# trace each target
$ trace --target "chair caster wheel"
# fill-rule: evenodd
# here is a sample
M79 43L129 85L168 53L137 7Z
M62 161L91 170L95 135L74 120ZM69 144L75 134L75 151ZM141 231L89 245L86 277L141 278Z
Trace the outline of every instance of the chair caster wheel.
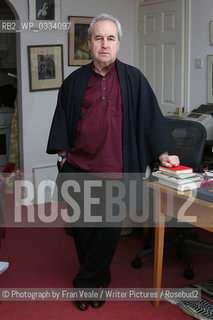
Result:
M136 269L138 269L142 267L142 263L140 259L137 258L132 261L132 266Z
M183 274L184 278L189 279L187 280L192 280L194 276L194 272L190 269L186 269Z

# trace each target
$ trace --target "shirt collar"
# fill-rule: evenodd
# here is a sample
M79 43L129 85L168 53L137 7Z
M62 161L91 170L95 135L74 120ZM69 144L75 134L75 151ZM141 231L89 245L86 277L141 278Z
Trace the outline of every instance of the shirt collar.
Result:
M107 68L107 72L105 76L106 76L113 71L116 67L115 60L114 62L108 65ZM94 74L99 76L102 77L104 77L98 73L94 70L94 62L92 65L92 70Z

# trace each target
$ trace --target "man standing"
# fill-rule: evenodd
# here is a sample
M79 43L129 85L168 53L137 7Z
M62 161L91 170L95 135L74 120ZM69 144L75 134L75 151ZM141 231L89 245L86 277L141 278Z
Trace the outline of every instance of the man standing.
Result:
M161 164L169 167L179 165L179 160L177 156L169 156L167 152L171 147L173 143L171 136L160 110L155 96L146 79L138 69L123 63L117 59L122 33L120 22L112 16L107 14L100 14L93 19L88 30L88 43L93 61L70 74L60 88L57 105L52 124L47 149L47 153L59 153L59 167L61 172L82 172L101 173L144 172L151 161L158 159ZM74 281L75 287L95 288L109 286L111 277L109 268L119 239L120 228L74 228L74 238L80 264L80 269ZM85 301L78 301L78 306L83 310L87 310L89 303ZM89 304L96 309L104 304L100 301L94 301Z

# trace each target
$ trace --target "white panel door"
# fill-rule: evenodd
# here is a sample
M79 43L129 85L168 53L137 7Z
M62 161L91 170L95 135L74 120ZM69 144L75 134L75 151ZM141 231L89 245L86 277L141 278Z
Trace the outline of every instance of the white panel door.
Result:
M140 25L140 35L139 39L140 45L140 68L141 70L147 78L157 97L163 115L175 113L179 109L183 107L184 95L184 85L183 81L184 69L184 43L183 39L184 17L184 0L170 0L162 3L146 4L140 5L139 21Z

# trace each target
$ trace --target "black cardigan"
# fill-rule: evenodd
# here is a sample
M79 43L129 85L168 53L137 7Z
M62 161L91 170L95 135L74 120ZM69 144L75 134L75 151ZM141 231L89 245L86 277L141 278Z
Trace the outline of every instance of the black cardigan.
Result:
M123 156L124 172L145 172L148 164L152 161L158 158L160 154L171 149L173 142L171 135L157 102L156 98L148 82L141 72L135 67L122 63L117 58L116 64L120 85L122 98L123 118ZM59 91L57 104L50 132L47 148L47 153L51 154L55 153L59 150L70 151L73 146L79 118L82 101L84 96L91 73L92 63L78 69L69 75L64 81Z

